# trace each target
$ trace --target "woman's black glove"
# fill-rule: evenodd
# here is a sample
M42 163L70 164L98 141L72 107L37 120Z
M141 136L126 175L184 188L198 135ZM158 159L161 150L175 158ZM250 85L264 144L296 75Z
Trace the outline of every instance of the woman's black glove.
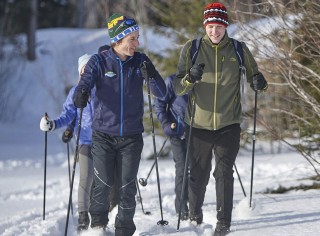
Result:
M73 130L67 128L63 133L62 136L62 141L65 143L71 142L69 141L72 139L73 135Z

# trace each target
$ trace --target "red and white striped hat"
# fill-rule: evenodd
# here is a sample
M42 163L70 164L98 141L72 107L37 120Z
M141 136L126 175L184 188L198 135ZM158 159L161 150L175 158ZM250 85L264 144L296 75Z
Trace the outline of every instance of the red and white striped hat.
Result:
M203 23L204 27L209 24L219 24L225 26L226 28L229 24L228 18L227 11L226 7L222 4L217 2L213 3L207 4L204 10L204 14Z

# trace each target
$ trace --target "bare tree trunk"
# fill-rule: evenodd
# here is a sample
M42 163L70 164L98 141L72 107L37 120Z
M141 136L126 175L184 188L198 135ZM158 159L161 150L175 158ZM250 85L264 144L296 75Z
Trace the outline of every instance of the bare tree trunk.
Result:
M78 6L78 28L83 28L84 24L85 12L85 0L81 0L77 3L79 3Z
M107 22L107 20L110 15L110 4L109 0L105 0L104 10L105 14L104 15L106 20Z
M38 1L36 0L30 0L30 18L28 31L27 35L28 45L28 51L27 56L28 60L34 61L36 58L36 49L35 51L36 45L35 47L36 42L36 38L37 20L37 9Z

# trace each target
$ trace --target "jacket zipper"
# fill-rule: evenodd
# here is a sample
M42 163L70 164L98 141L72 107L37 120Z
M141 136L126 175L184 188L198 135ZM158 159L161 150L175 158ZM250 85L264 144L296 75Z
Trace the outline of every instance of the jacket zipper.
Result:
M215 61L215 85L214 98L214 102L213 119L214 119L213 124L213 129L216 130L216 126L217 122L216 117L216 110L217 96L218 74L218 48L216 45L215 50L215 58L216 56Z
M124 86L123 83L123 70L122 63L119 59L120 69L120 136L123 136L123 109L124 103L123 99L124 101L123 90L124 88L122 87Z

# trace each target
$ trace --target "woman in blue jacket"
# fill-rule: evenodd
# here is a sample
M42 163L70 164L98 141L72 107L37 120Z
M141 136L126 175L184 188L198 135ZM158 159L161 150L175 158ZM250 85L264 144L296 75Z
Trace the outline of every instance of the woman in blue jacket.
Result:
M88 215L93 179L93 162L91 153L92 137L92 131L91 127L93 114L93 99L90 99L88 104L90 104L83 109L79 142L79 161L80 171L78 191L78 211L79 215L78 222L78 231L88 228L90 220ZM60 116L53 120L48 117L43 117L40 122L40 129L43 131L51 131L67 126L74 126L74 133L77 134L80 111L74 106L72 98L76 86L71 88L71 89L63 106L63 110L60 115ZM92 55L85 54L78 59L78 66L79 76L83 71L84 67ZM95 97L95 89L91 90L90 98Z
M175 163L175 209L177 214L179 214L180 207L181 205L181 219L185 220L189 219L188 200L188 186L187 182L186 182L184 191L183 189L182 204L180 201L182 190L185 163L186 159L186 147L185 130L186 124L184 120L185 115L185 111L188 100L188 95L186 94L182 96L177 96L173 89L173 79L175 78L175 74L168 77L165 81L167 87L167 91L166 95L162 98L154 98L154 110L166 136L170 138L171 147L173 155L173 159ZM188 181L186 176L186 181Z
M73 98L76 107L83 108L87 105L88 94L96 86L96 93L94 99L94 115L92 125L92 153L94 165L94 187L90 207L91 227L104 229L108 225L109 194L114 181L114 172L116 172L119 189L120 201L118 205L118 213L115 220L115 235L133 235L136 229L133 219L136 207L135 196L137 191L136 186L136 181L143 145L142 135L143 131L144 96L143 92L144 78L149 81L151 92L158 97L163 97L167 91L163 80L148 57L142 53L136 52L139 45L139 28L135 20L120 14L114 14L108 20L108 30L111 41L111 48L100 53L92 56L87 64L76 89Z

